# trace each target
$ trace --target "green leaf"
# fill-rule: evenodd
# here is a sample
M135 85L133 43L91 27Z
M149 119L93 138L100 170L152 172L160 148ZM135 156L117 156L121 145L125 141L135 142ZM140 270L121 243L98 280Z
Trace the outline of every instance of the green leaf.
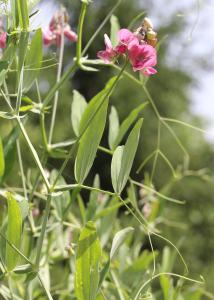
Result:
M117 138L116 138L113 146L114 150L119 144L122 140L124 136L130 127L136 120L140 112L144 109L147 104L147 103L148 102L144 103L139 106L132 111L129 116L125 119L121 125Z
M127 236L130 232L134 231L134 228L132 227L129 227L125 228L116 233L115 237L114 237L110 253L110 259L111 261L114 257L116 253L119 248L123 243L127 237Z
M113 149L115 141L118 135L119 131L119 120L117 111L114 106L112 106L110 115L109 116L109 130L108 141L110 149Z
M97 113L93 120L91 122L81 139L80 142L76 159L75 166L75 177L78 183L83 183L89 172L93 164L96 154L99 145L102 137L105 126L108 104L108 100L104 102L104 103Z
M114 257L116 253L119 248L124 242L126 239L128 234L134 230L134 228L130 227L126 227L128 228L125 228L116 233L113 240L111 249L109 258L107 262L101 272L99 285L99 289L101 287L102 283L107 275L109 271L110 267L110 264Z
M117 46L118 42L118 31L120 30L120 26L118 18L114 15L112 15L110 20L111 26L111 33L110 37L113 47Z
M118 146L114 152L112 159L111 170L111 174L112 184L115 192L116 190L119 194L120 188L120 181L119 183L118 179L120 175L122 159L123 156L124 146Z
M6 236L9 241L17 248L18 248L19 250L21 241L22 225L22 217L20 208L17 202L14 198L11 193L7 193L8 207L8 219L7 232ZM7 243L6 246L6 264L8 271L12 270L16 267L18 256L15 250Z
M2 142L1 137L0 136L0 177L3 177L5 169L5 165L4 154Z
M95 112L99 107L109 91L112 87L117 79L117 77L115 76L108 81L105 87L105 88L92 98L84 112L84 113L81 119L79 130L80 134L82 134L82 133L90 120L91 120L94 115Z
M79 132L80 122L84 112L87 106L87 103L84 97L76 90L74 90L73 93L73 99L71 109L71 117L72 125L74 132L77 135L75 136L79 136Z
M136 124L132 130L130 134L124 147L118 147L115 151L113 155L111 167L111 173L112 183L114 190L117 194L120 194L125 186L129 176L134 159L136 153L139 140L140 131L142 124L143 120L141 118Z
M166 300L170 299L170 296L172 288L171 281L169 277L164 275L161 275L160 278L160 284L163 292L164 298L164 300Z
M75 163L75 177L77 182L82 184L87 176L93 164L96 154L99 145L102 137L106 121L107 110L108 106L108 100L106 96L109 90L110 90L116 79L114 76L107 84L105 88L92 99L88 105L81 119L79 130L79 135L83 134L80 140L79 146ZM88 128L85 130L86 126Z
M83 229L80 235L77 248L76 264L75 285L75 290L76 296L78 300L96 300L96 295L98 291L99 275L99 266L101 258L101 250L100 243L97 236L96 228L92 222L88 222L86 226Z
M25 70L24 73L23 89L25 93L26 92L30 89L35 80L38 76L40 69L42 65L42 55L43 57L42 48L43 50L42 43L42 34L41 29L38 29L32 39L29 50L27 51L25 61L25 68L31 70Z

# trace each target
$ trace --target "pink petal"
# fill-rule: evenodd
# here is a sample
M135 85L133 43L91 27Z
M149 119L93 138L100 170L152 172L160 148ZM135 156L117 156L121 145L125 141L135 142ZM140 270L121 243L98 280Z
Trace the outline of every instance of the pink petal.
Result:
M76 43L77 39L77 34L71 30L70 26L66 26L66 28L64 30L64 35L71 41L75 41Z
M109 64L111 61L113 57L112 56L110 52L106 51L100 51L97 53L97 57L101 59L107 64Z
M54 36L52 32L48 29L47 28L43 30L43 39L44 45L48 46L54 43Z
M120 30L119 30L118 34L119 42L123 44L127 44L126 45L134 39L135 37L133 33L127 29L122 29Z
M113 49L111 41L107 34L104 34L104 41L106 46L106 50L112 50Z
M147 67L149 68L144 68L146 69L142 70L142 72L145 76L149 76L153 74L156 74L157 72L157 70L151 67Z
M0 48L2 49L6 47L6 45L7 33L6 32L2 32L4 33L0 34Z

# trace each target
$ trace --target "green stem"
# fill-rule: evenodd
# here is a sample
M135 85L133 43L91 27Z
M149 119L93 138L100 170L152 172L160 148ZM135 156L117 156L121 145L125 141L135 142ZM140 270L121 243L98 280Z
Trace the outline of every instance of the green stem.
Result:
M44 216L43 218L41 232L38 240L37 247L36 259L35 264L38 269L39 267L41 256L43 243L45 235L47 223L48 221L48 217L50 212L51 202L51 197L50 193L47 198L46 207L45 206Z
M48 152L49 150L47 138L45 126L45 114L42 110L40 113L40 125L42 136L43 144L46 151ZM41 96L39 88L38 80L36 80L36 88L37 92L38 100L40 104L42 103Z
M48 144L51 145L53 134L55 123L57 107L58 105L59 91L56 91L54 99L53 110L51 120L50 130L49 135ZM62 29L61 36L61 40L59 54L59 61L57 73L57 78L56 80L57 84L60 80L62 71L63 60L64 52L64 33Z
M53 300L53 299L50 293L45 284L45 283L42 278L40 274L38 274L38 278L42 287L44 290L48 300Z
M87 9L88 4L84 2L83 1L81 8L81 9L78 26L78 39L77 43L76 52L77 63L78 65L82 64L80 62L82 54L82 44L83 28L84 22Z
M43 168L38 155L30 140L24 127L19 117L17 116L16 120L20 128L24 138L32 155L35 162L38 168L39 169L42 176L45 184L49 192L50 188L50 185L45 173L44 169Z

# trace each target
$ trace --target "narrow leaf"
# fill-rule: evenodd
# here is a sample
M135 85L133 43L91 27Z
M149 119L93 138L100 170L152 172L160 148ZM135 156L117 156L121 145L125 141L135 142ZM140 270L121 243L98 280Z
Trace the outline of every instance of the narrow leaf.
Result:
M84 112L87 106L87 103L84 97L76 90L74 90L73 93L73 98L71 110L71 117L72 125L74 132L77 135L75 136L79 136L79 132L80 122Z
M79 134L83 134L80 140L79 146L75 163L75 178L78 183L83 183L89 172L93 164L96 154L99 145L102 137L106 121L108 102L107 95L109 91L113 85L116 79L116 77L111 78L105 87L105 88L92 99L85 110L83 115L81 119L79 130Z
M120 147L117 148L113 155L111 167L112 184L114 189L116 193L120 194L125 186L129 176L134 159L136 153L139 140L140 129L141 129L143 119L140 119L136 124L132 130L122 151L122 148Z
M122 159L124 148L124 146L118 146L115 151L112 158L111 171L112 184L115 192L118 193L120 192L120 186L118 180L120 174Z
M119 120L117 111L114 106L112 106L110 115L109 116L109 130L108 141L110 149L113 149L115 141L118 135L119 131Z
M111 249L110 254L110 256L107 262L102 270L100 274L100 277L99 288L101 287L102 283L107 275L109 271L110 267L110 264L114 257L116 253L119 248L124 242L126 239L128 234L134 230L134 228L130 227L126 227L128 228L125 228L116 233L113 240Z
M96 228L92 222L88 222L81 232L80 237L78 242L76 262L75 286L75 290L76 296L78 300L96 300L96 295L98 291L99 275L99 267L101 256L101 249L99 241L97 235Z
M116 233L115 237L114 237L110 253L110 260L112 260L120 246L121 246L127 237L128 234L134 230L134 228L132 227L128 227L126 228L125 228Z
M142 104L132 111L129 116L125 119L121 125L117 138L116 138L113 146L114 150L119 144L122 140L124 136L127 132L128 130L131 126L136 120L140 112L144 109L147 104L147 102Z
M8 218L7 233L6 237L15 247L19 249L20 247L21 240L22 224L22 217L20 208L17 202L14 198L11 193L7 193L8 207ZM9 271L13 270L16 266L18 257L16 252L7 242L6 247L6 264L7 268Z

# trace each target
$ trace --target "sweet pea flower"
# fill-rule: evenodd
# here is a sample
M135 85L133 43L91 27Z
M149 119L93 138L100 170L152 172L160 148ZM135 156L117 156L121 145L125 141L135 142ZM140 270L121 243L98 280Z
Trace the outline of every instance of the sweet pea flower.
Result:
M0 48L3 49L7 46L6 45L7 33L6 32L2 32L0 35Z
M124 54L126 51L130 42L134 40L137 40L136 36L130 31L127 29L120 29L118 33L118 37L119 43L117 47L116 45L116 50L118 54Z
M157 41L157 35L155 31L153 31L153 26L151 22L148 18L145 18L143 23L134 33L129 30L125 28L118 31L118 43L114 48L107 34L104 35L104 40L106 49L97 53L98 58L102 59L106 64L110 63L113 60L121 55L125 55L129 60L133 68L134 72L138 71L142 72L145 76L149 76L157 72L154 68L157 63L157 54L155 48Z
M133 72L140 71L146 76L148 76L157 73L157 71L152 67L156 66L157 62L157 54L155 48L147 44L140 44L139 41L137 42L134 40L129 44L128 49L130 62L131 62L133 68Z
M70 41L76 42L77 40L77 34L73 31L68 23L68 16L66 10L62 10L62 11L56 13L52 18L50 22L49 27L43 30L43 39L44 45L48 46L51 45L55 45L59 47L61 43L61 40L62 34Z
M117 53L114 49L112 45L111 41L106 33L104 36L104 41L106 48L106 50L100 51L97 53L98 58L102 59L106 64L110 63L117 55Z

